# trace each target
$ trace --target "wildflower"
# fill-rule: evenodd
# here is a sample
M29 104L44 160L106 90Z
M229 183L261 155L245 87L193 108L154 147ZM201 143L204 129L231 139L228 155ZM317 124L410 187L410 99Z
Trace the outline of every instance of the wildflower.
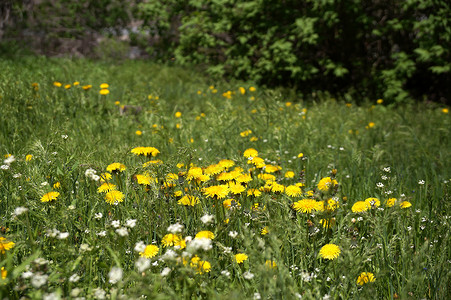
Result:
M234 257L237 263L240 264L247 260L248 258L249 257L245 254L243 253L239 253L235 255L234 256Z
M123 237L126 236L128 236L128 231L126 227L123 227L116 229L116 233Z
M197 239L197 238L188 243L188 246L187 251L191 253L195 252L199 249L203 249L204 251L208 251L212 249L212 243L211 239L205 238L201 238Z
M338 184L336 180L332 180L330 177L326 177L321 179L317 186L320 191L326 192L332 187L333 187Z
M248 148L250 149L245 150L243 154L243 156L247 158L252 157L257 157L258 155L258 151L252 148Z
M247 183L253 180L252 179L252 178L250 174L242 174L236 178L235 181L239 183Z
M208 239L214 239L215 237L213 233L214 232L208 231L201 231L196 234L195 239L207 238Z
M123 272L122 268L118 267L112 267L108 275L109 279L109 281L111 284L115 284L121 280L123 276Z
M442 113L447 114L449 113L449 109L447 108L443 108L442 111Z
M216 186L212 186L203 189L204 195L205 195L210 198L212 198L216 197L217 199L221 199L226 197L229 193L229 189L228 185L214 185Z
M249 88L250 93L251 92L255 92L256 90L256 88L252 86L250 87Z
M182 239L180 235L172 234L174 233L169 233L164 236L162 240L162 243L164 247L175 246L180 243Z
M142 131L138 130L134 132L136 133L135 134L139 136L143 135L142 134Z
M199 257L196 254L191 260L190 266L196 269L196 274L202 274L205 272L210 272L211 268L211 264L207 261L201 261Z
M135 219L129 219L127 220L126 221L125 227L126 226L130 228L134 228L136 226L137 220Z
M174 224L171 224L167 229L167 231L173 234L179 233L183 231L184 226L178 223Z
M332 211L336 210L339 206L339 204L338 200L334 199L335 198L332 198L325 200L325 206L324 208L328 211Z
M423 180L419 180L418 183L420 185L424 185L425 183L425 181Z
M180 118L182 115L182 113L178 111L175 113L175 117L178 118Z
M46 284L48 277L48 275L42 274L34 274L31 279L31 283L34 288L39 288L45 284Z
M375 280L374 274L369 272L363 272L358 276L357 283L359 285L363 285L370 282L374 282Z
M267 226L266 225L263 229L262 227L260 234L261 232L261 235L265 235L269 233L269 231Z
M60 182L56 182L55 184L54 182L53 188L55 189L59 189L61 186Z
M136 154L134 155L140 156L140 155L148 157L152 156L154 157L161 152L157 148L151 147L136 147L131 150L131 153Z
M149 185L153 182L154 182L158 181L151 176L147 174L143 175L142 174L138 174L136 175L136 179L138 183L138 184L145 185Z
M385 205L388 207L393 207L397 199L395 198L390 198L386 200Z
M122 192L115 190L111 190L113 191L109 191L105 196L105 201L111 205L116 205L120 202L123 202L124 198L124 194Z
M241 207L241 204L234 199L227 199L223 201L223 207L227 209L233 209Z
M339 247L337 245L333 244L325 244L320 250L319 255L323 258L327 259L332 260L336 258L340 255L341 251Z
M41 198L41 202L47 202L56 200L57 198L60 194L59 192L51 191L51 192L44 194Z
M106 83L102 83L100 86L101 89L105 89L109 88L109 85Z
M400 203L400 207L403 208L408 208L412 206L412 204L408 201L403 201Z
M195 205L200 203L199 198L195 196L190 195L186 195L176 202L180 205L189 206L195 206Z
M377 104L382 104L383 103L383 99L379 99L375 102L377 102Z
M285 194L286 194L291 197L297 197L301 195L302 193L302 192L301 188L295 185L289 185L291 186L287 186L285 190Z
M28 211L28 208L24 207L16 207L14 211L13 213L12 211L12 217L16 217Z
M358 201L351 207L352 212L358 213L366 211L370 209L371 208L370 204L364 201Z
M230 193L235 194L235 195L240 194L245 191L246 188L242 185L239 183L230 182L229 185L228 183Z
M251 196L258 197L262 195L260 194L262 194L260 190L256 189L249 189L247 192L247 196Z
M320 222L324 228L331 228L334 224L335 226L336 221L335 217L330 219L321 219Z
M92 85L85 85L81 87L84 88L82 89L86 91L92 88Z
M254 274L248 271L247 271L243 273L243 278L245 278L247 280L252 280L254 276Z
M321 203L313 199L302 199L302 200L295 202L292 206L296 211L304 213L310 213L316 210L320 210L319 203Z
M277 265L275 261L271 260L266 260L265 265L267 268L272 269L277 268Z
M201 217L201 220L204 224L208 224L213 222L214 218L214 216L213 215L205 214L205 215Z
M14 156L15 155L10 155L4 160L4 164L8 165L8 166L16 160Z
M235 238L238 236L238 232L234 231L230 231L229 234L230 237Z
M106 170L109 172L113 173L117 173L122 172L126 170L126 166L124 164L118 163L113 163L109 165L108 165Z
M2 237L0 237L0 250L2 254L6 253L4 252L11 249L15 246L15 243L11 241L7 241L6 238Z
M29 154L28 155L27 154L25 158L26 160L27 161L31 161L31 160L33 157L33 155Z
M295 175L296 174L292 171L287 171L284 176L286 177L284 178L293 178Z
M61 87L62 85L63 84L57 81L56 81L52 83L54 84L53 85L56 87Z
M157 255L159 251L159 248L157 246L153 245L147 245L144 250L145 251L139 252L140 257L151 258Z
M376 198L369 198L365 199L365 202L371 207L379 207L380 205L380 200Z
M164 277L168 276L171 271L172 270L168 267L165 267L160 274L163 278Z
M108 89L101 89L99 92L100 95L108 95L110 93Z
M369 122L367 126L367 128L373 128L375 125L375 123L373 122Z

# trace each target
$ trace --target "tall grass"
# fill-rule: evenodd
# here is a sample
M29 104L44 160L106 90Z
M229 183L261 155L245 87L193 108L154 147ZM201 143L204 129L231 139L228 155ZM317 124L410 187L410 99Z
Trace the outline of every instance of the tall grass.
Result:
M374 101L361 106L322 95L310 101L257 87L245 82L214 82L191 70L136 61L114 65L93 61L26 57L14 60L0 60L0 152L5 155L0 174L0 205L3 245L0 264L3 268L0 290L2 298L99 298L190 298L319 299L324 298L445 299L450 297L450 159L450 117L445 108L425 102L390 108ZM238 174L250 174L252 181L241 184L246 191L224 197L208 197L205 188L237 181L237 175L227 182L218 177L232 171L239 166ZM117 162L125 165L125 171L113 173L110 180L124 196L124 201L114 205L108 204L99 189L108 165ZM293 204L302 199L313 199L324 206L331 198L339 204L329 209L316 208L306 213L295 210ZM170 224L183 224L180 237L188 246L166 246ZM209 172L207 168L225 159L233 161L233 166L224 167L207 178L192 176L196 166L202 168L202 176ZM147 260L139 258L139 243L158 246L158 253ZM130 151L138 146L155 147L161 152L155 157L136 156ZM319 252L325 244L336 244L340 250L337 258L325 259ZM360 214L351 210L355 202L375 197L381 204L372 203ZM215 237L198 247L191 240L201 231L210 231ZM199 197L199 203L191 207L177 204L184 194ZM253 164L255 157L243 157L244 150L255 148L266 166ZM363 271L373 273L375 281L361 285L356 282ZM322 190L317 184L326 176L338 182ZM296 184L302 187L302 194L289 196L286 188ZM52 190L60 194L54 201L42 202L43 196ZM245 253L248 259L238 264L234 254ZM101 83L108 83L108 95L99 94ZM249 189L261 189L261 196L248 196ZM148 184L141 184L139 175L147 176ZM388 198L397 198L392 207L385 202ZM204 224L206 214L214 219ZM222 202L232 198L228 206Z

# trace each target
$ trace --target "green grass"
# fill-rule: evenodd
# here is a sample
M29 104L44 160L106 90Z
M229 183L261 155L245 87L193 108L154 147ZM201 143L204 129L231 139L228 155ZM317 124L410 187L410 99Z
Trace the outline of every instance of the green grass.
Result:
M11 60L0 58L0 154L12 154L16 161L3 163L0 172L0 207L2 236L16 244L0 256L7 277L0 281L1 298L18 299L23 296L36 299L53 294L73 300L78 297L95 298L104 292L110 299L159 298L217 299L254 298L257 292L262 299L320 299L324 297L350 299L443 299L450 298L451 241L450 236L450 115L434 104L421 103L390 107L375 102L358 106L320 94L308 101L281 92L258 87L252 92L253 83L216 81L190 70L130 60L119 64L78 60L25 57ZM188 180L189 169L196 166L205 168L224 159L232 160L242 173L251 175L253 180L242 186L264 190L260 197L251 197L245 192L220 199L207 197L203 188L224 183L214 175L203 181ZM215 235L210 250L189 250L164 247L162 242L170 224L183 224L182 239L207 229ZM101 183L85 176L86 169L93 168L99 176L114 161L126 165L125 171L113 176L111 180L126 197L117 206L106 203L103 194L96 192ZM264 189L266 183L259 175L271 170L269 165L280 166L273 174L277 183L286 187L301 182L303 194L296 197ZM323 203L331 198L338 201L339 207L332 211L296 212L291 205L306 197ZM134 249L139 241L157 246L160 250L146 270L139 272L135 265L139 255ZM137 156L130 151L137 146L155 146L160 152L154 159L163 161L143 168L143 163L151 159ZM354 203L371 197L380 198L381 205L360 213L351 212ZM319 250L328 243L337 244L342 252L333 260L320 258ZM242 153L253 147L268 166L256 169ZM192 207L179 205L175 191L199 197L199 203ZM209 272L197 273L192 258L195 254L211 265ZM325 176L337 180L338 185L328 191L320 191L317 185ZM372 272L377 280L360 286L356 280L362 272ZM113 266L123 269L122 279L111 284L109 273ZM146 174L155 179L148 187L138 184L136 175ZM142 112L120 114L120 105L140 106ZM42 195L53 190L59 192L58 199L41 203ZM230 210L221 205L224 199L232 199L240 205ZM120 228L127 228L128 235L122 237L111 223L120 220ZM236 253L245 253L249 258L239 265L234 258ZM99 94L101 83L108 83L110 93L105 96ZM168 260L164 255L170 248L176 252L176 260ZM319 221L334 219L336 224L325 229ZM215 217L212 223L204 224L201 219L206 213ZM18 206L29 210L16 217L11 216ZM398 199L393 207L388 207L385 202L389 197ZM166 176L178 173L178 180L171 183ZM265 265L267 259L276 262L276 269ZM408 201L412 207L400 208L401 201ZM136 226L126 226L127 220L136 220ZM165 268L172 270L166 277L160 274ZM284 177L287 171L295 172L293 178ZM84 85L93 85L90 90L82 90ZM53 86L55 81L62 82L62 87ZM270 233L260 234L265 226ZM230 100L222 94L231 92ZM38 289L40 277L44 283Z

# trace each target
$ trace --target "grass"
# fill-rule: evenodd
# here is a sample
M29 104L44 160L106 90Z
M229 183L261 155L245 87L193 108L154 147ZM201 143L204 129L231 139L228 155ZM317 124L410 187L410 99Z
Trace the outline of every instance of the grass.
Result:
M323 299L332 298L445 299L450 297L451 240L449 236L450 214L450 117L445 108L428 102L394 107L373 103L358 105L320 94L308 101L243 82L213 81L191 70L131 60L120 64L77 60L24 57L19 59L0 59L0 103L1 107L0 152L5 155L0 174L1 248L2 276L0 290L2 298L92 299L178 298ZM123 195L124 200L116 205L108 204L98 189L108 166L116 162L125 164L126 170L113 172L110 180ZM239 184L245 191L228 192L227 197L209 196L205 188L236 182L239 174L249 174L251 181ZM159 248L156 256L140 260L139 245L153 245ZM156 148L161 153L148 157L135 155L130 151L139 146ZM324 258L320 251L327 243L337 245L341 251L331 259ZM170 245L169 226L177 223L183 225L174 246ZM177 204L184 195L196 196L200 202L193 206ZM361 285L356 282L363 271L372 273L376 280ZM381 202L368 200L363 212L352 212L355 203L373 197ZM215 239L193 242L190 238L203 231ZM264 163L258 165L256 156L244 157L245 149L254 148ZM52 191L60 193L54 200L42 203L43 195ZM320 180L328 177L337 182L321 189ZM101 83L109 83L109 95L99 95ZM297 185L303 192L290 196L287 187ZM247 196L250 189L261 190L261 196ZM242 252L248 258L240 263L234 257ZM302 199L314 200L312 208L306 207ZM392 207L385 202L388 198L397 198ZM119 112L124 104L129 108L123 115ZM327 209L330 198L338 204ZM220 175L234 179L221 180ZM222 203L229 198L229 206Z

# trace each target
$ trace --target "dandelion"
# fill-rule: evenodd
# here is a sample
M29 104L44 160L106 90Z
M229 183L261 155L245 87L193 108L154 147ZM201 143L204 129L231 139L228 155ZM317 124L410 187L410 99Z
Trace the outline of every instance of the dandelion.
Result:
M317 186L320 191L326 192L332 187L333 187L338 184L336 180L332 180L330 177L326 177L321 179Z
M297 197L301 195L302 193L302 192L301 188L295 185L289 185L291 186L287 186L285 190L285 194L291 197Z
M287 171L284 176L286 178L293 178L295 175L296 174L292 171Z
M214 236L213 232L209 231L201 231L196 234L195 239L203 239L201 238L213 239L215 238L215 234Z
M320 208L319 203L321 203L313 199L302 199L302 200L295 202L292 206L296 211L304 213L310 213L316 210L319 210Z
M442 111L442 113L447 114L449 113L449 109L448 108L444 108L440 111Z
M265 265L267 268L272 269L277 268L277 263L275 261L271 260L266 260Z
M250 87L249 88L250 93L251 92L255 92L256 90L256 88L252 86Z
M364 201L358 201L356 202L355 202L351 209L353 213L354 212L357 213L364 212L370 209L371 208L370 204Z
M131 154L132 153L138 156L144 156L148 157L153 156L153 157L157 156L160 152L157 148L151 147L136 147L131 150Z
M239 253L235 255L234 254L235 261L239 264L240 264L247 260L248 258L249 257L245 254L243 253Z
M126 166L124 164L118 163L113 163L109 165L108 165L106 169L109 172L113 173L117 173L122 172L126 170Z
M253 148L248 148L250 149L245 150L243 154L243 156L247 158L252 157L257 157L258 155L258 151Z
M404 209L404 208L408 208L412 206L412 204L408 201L403 201L400 203L400 207Z
M191 260L190 266L196 269L196 274L203 274L204 272L207 273L211 271L211 264L207 261L202 261L196 254Z
M53 85L56 87L60 87L63 85L61 84L63 83L57 81L53 82Z
M60 194L59 192L51 191L51 192L44 194L41 198L41 202L47 202L56 200Z
M319 254L321 257L322 258L332 260L336 258L340 255L341 251L339 247L337 245L333 244L326 244L320 249Z
M158 254L159 250L159 248L157 246L153 245L147 245L144 250L145 251L139 252L139 254L141 257L150 258L154 257Z
M203 189L204 195L210 198L214 198L221 199L226 197L229 193L229 189L228 185L214 185L216 186L212 186Z
M229 192L236 195L239 194L240 194L245 191L246 188L242 185L239 183L230 182L228 185L229 187Z
M364 200L366 201L365 202L371 207L379 207L380 205L380 200L377 198L368 198Z
M115 190L113 190L106 193L105 198L106 202L111 205L116 205L124 200L124 195L122 192Z
M265 235L269 233L269 230L267 226L265 226L265 227L261 229L260 233L262 234L260 235Z
M164 247L175 246L181 242L182 240L181 236L180 235L172 234L174 233L169 233L164 236L162 240L162 243Z
M108 95L110 93L108 89L101 89L99 92L100 95Z
M195 205L200 203L199 198L191 195L186 195L176 202L180 205L189 206L195 206Z
M26 155L25 159L26 157L26 161L31 161L33 157L33 155L29 154L27 155Z
M397 200L396 198L391 198L387 199L385 203L386 207L393 207L395 203Z
M247 196L250 196L257 197L261 196L262 192L260 190L256 189L249 189L247 192Z
M15 246L15 243L11 241L9 241L5 238L4 237L0 237L0 250L2 254L4 254L6 250L7 251L11 249Z
M357 283L359 285L363 285L367 283L374 282L375 280L374 274L369 272L363 272L358 276Z
M176 119L177 118L180 118L182 115L183 114L179 111L178 110L175 114Z

